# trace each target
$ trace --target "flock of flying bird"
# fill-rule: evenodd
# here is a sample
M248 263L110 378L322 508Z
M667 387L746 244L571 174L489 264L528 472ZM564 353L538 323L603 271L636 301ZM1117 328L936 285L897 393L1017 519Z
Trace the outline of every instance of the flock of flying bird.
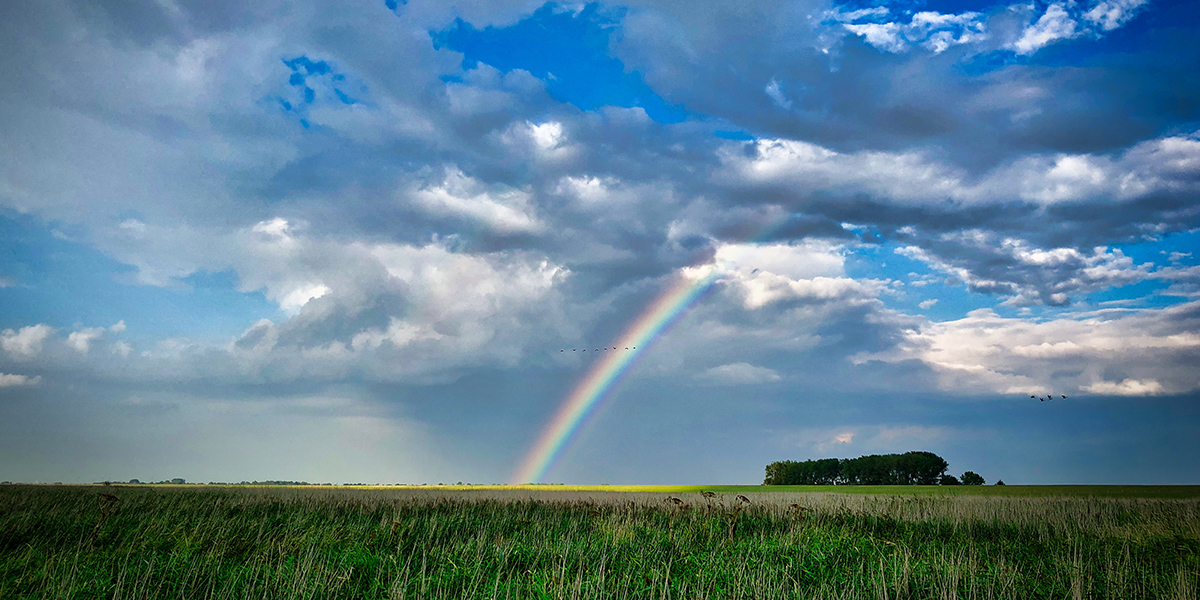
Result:
M1050 400L1054 400L1053 395L1049 394L1044 398L1034 395L1029 396L1031 399L1036 398L1043 402ZM1067 396L1059 394L1062 399L1067 399Z

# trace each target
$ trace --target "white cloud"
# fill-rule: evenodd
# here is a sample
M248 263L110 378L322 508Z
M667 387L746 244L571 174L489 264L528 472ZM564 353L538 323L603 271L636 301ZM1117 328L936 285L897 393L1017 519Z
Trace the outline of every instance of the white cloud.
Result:
M528 123L530 137L539 148L543 150L551 150L559 146L564 143L566 139L563 130L562 123L553 121L540 124Z
M287 219L277 217L268 221L263 221L256 224L250 229L254 233L261 234L269 238L281 241L290 240L289 229L291 227Z
M126 325L124 320L120 320L120 321L116 323L109 327L109 331L116 334L123 333L126 329Z
M783 301L831 302L835 301L853 303L874 297L887 283L875 280L858 280L844 276L844 258L841 245L822 240L808 239L801 242L768 244L718 244L712 263L683 269L684 275L694 279L703 278L714 272L740 297L743 307L748 310L755 310Z
M841 153L818 145L800 141L781 139L762 139L747 143L754 152L749 155L745 152L747 144L726 144L717 153L724 169L718 176L733 183L742 182L757 184L787 183L801 186L805 189L819 189L845 191L864 191L888 198L904 201L933 201L961 195L964 183L962 174L956 170L933 162L917 152L896 153L876 152Z
M91 343L105 334L106 328L85 328L69 334L66 344L77 351L84 354L88 353Z
M1073 248L1038 248L1021 239L1001 236L984 230L965 230L941 235L939 241L949 244L951 250L943 251L948 257L942 257L915 246L897 247L896 253L925 263L936 270L951 275L972 290L1009 296L1006 305L1023 306L1039 303L1062 305L1069 303L1071 296L1106 288L1126 285L1153 278L1169 279L1172 274L1165 270L1153 271L1151 262L1137 265L1119 249L1095 247L1090 254Z
M848 457L853 454L874 453L901 453L918 449L927 450L934 445L968 436L978 436L981 432L971 432L947 427L897 424L882 425L859 425L828 428L810 428L780 434L782 445L809 449L811 458L838 457Z
M953 165L941 163L917 151L899 152L866 151L843 153L812 143L783 139L761 139L751 142L726 144L716 152L723 168L715 174L716 181L732 185L762 185L791 186L791 191L815 189L848 194L867 193L879 199L904 204L945 204L947 199L964 205L1019 201L1048 205L1066 202L1129 201L1159 191L1191 193L1200 190L1194 174L1200 167L1200 132L1141 142L1116 155L1072 154L1033 155L1020 158L973 178Z
M1083 391L1094 394L1124 396L1149 396L1162 394L1164 390L1163 386L1157 381L1151 379L1145 380L1125 379L1119 382L1100 381L1083 387Z
M0 388L28 386L37 385L41 380L41 376L29 377L24 375L0 373Z
M844 258L842 245L819 239L806 239L798 242L761 244L751 243L724 243L718 246L714 255L714 262L721 270L750 274L755 270L764 271L794 279L810 279L816 277L836 277L844 275Z
M317 283L310 284L301 284L301 286L293 289L282 296L279 300L280 308L287 313L294 314L310 301L324 296L331 291L329 287L323 284Z
M1022 33L1021 37L1012 43L1011 47L1019 54L1031 54L1044 47L1058 40L1076 37L1081 32L1077 30L1077 22L1066 12L1064 4L1058 3L1048 6L1045 13L1034 23L1028 26Z
M31 326L23 327L19 330L15 331L11 329L4 330L0 337L0 346L14 358L20 360L28 359L37 356L41 351L45 341L55 330L44 323Z
M870 45L884 52L899 53L907 51L914 47L922 47L936 54L956 45L978 42L986 39L986 24L979 13L969 12L958 14L948 14L931 11L921 11L913 14L909 21L853 23L857 19L876 19L887 16L887 9L883 7L871 10L862 10L845 13L835 13L834 20L852 34L860 36Z
M920 302L918 305L921 309L927 310L937 304L938 299L932 298Z
M1173 307L1132 311L1110 310L1070 315L1042 321L1003 317L987 309L975 310L963 319L931 323L906 331L904 340L892 350L854 357L857 364L870 360L896 361L918 359L935 369L941 389L965 396L997 393L1018 395L1076 391L1125 395L1176 394L1200 390L1200 375L1193 363L1200 355L1200 321L1194 317L1200 303L1194 302Z
M894 53L903 51L908 45L901 35L900 24L896 23L868 23L866 24L846 24L845 28L854 34L864 37L868 44L885 51Z
M542 123L534 123L529 120L512 124L500 136L500 140L506 149L525 155L535 161L552 164L563 162L577 155L582 149L571 142L563 123L559 121L549 121Z
M112 344L111 349L112 352L122 357L128 357L133 349L131 345L123 341L118 341Z
M745 362L739 362L713 367L705 370L698 378L715 383L727 385L750 385L781 381L780 375L772 369L753 365Z
M764 90L767 95L776 106L785 110L790 110L792 107L792 101L785 96L780 86L780 84L776 79L772 78Z
M527 192L502 186L492 188L454 168L448 170L441 184L418 190L413 195L415 201L421 206L434 214L466 217L478 222L499 233L536 232L544 226L533 214L531 195Z
M1137 9L1147 4L1147 0L1098 0L1092 8L1083 14L1084 19L1098 26L1105 31L1110 31L1118 28L1136 16Z

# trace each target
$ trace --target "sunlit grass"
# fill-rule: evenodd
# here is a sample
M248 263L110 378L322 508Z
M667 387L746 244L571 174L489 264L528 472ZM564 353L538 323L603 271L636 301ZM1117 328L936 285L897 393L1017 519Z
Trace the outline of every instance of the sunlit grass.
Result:
M705 486L717 496L705 499L694 486L617 487L496 486L466 489L262 487L140 486L8 486L0 488L0 598L870 598L1195 598L1200 572L1200 499L1101 497L1056 493L1045 496L982 496L956 490L949 494L887 488L888 494L784 493L770 487L748 495L749 506L734 497L751 490L730 486ZM115 502L100 498L102 492L118 496Z

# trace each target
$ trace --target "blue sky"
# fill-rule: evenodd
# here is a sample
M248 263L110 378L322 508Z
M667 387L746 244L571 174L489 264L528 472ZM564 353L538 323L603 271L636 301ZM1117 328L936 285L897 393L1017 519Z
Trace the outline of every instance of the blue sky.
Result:
M763 0L739 3L352 2L333 7L317 3L84 3L56 0L5 5L0 23L0 159L0 479L18 481L290 479L369 482L506 481L590 363L557 350L615 340L663 291L698 269L717 273L716 284L643 354L546 475L552 481L584 483L754 483L771 461L928 449L947 457L955 474L968 469L1011 483L1197 483L1200 434L1200 86L1196 4L1153 0L858 2ZM1070 398L1041 404L1028 396L1053 392Z

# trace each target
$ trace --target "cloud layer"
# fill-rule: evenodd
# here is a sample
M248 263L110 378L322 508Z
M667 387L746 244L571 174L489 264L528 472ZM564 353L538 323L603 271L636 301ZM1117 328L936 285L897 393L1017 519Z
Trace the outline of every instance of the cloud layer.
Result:
M1194 76L1196 13L1185 7L1133 0L1004 4L938 13L914 2L871 6L812 0L689 3L644 0L579 7L538 2L278 3L87 3L13 2L1 9L0 218L94 259L73 265L52 242L13 242L1 266L0 385L16 419L43 425L64 417L41 395L67 391L81 405L200 422L226 411L278 416L314 432L325 414L352 438L425 440L431 446L467 445L489 419L532 435L587 364L557 350L616 338L655 297L679 281L716 275L710 291L643 356L629 378L629 395L670 383L673 402L707 389L795 398L836 390L865 412L879 411L892 393L928 393L935 405L1052 393L1110 399L1195 397L1200 270L1193 249L1200 224L1200 81ZM816 452L854 444L952 443L964 425L897 419L904 423L821 427ZM148 334L153 298L194 302L228 316L222 329L174 322L169 334ZM483 53L467 42L518 32L547 62ZM476 475L517 460L527 439L493 437L473 468ZM49 282L54 274L89 285L87 296L111 311L75 310ZM771 405L739 401L748 416L780 412L800 431L800 410L778 398ZM556 58L596 66L590 79L554 64ZM239 311L230 297L260 299L263 309ZM229 279L218 295L203 282Z

